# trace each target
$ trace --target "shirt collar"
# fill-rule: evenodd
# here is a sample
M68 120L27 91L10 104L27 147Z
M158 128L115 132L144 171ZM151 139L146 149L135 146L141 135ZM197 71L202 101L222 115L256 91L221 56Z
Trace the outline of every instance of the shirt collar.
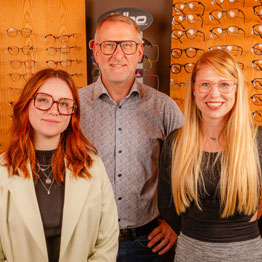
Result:
M108 96L111 100L112 100L107 90L102 82L101 77L101 75L100 75L97 80L94 84L95 84L94 95L94 100L95 100L102 97L104 95ZM135 78L135 80L128 95L124 98L127 99L133 95L138 94L138 96L140 99L142 94L140 88L141 83L139 83Z

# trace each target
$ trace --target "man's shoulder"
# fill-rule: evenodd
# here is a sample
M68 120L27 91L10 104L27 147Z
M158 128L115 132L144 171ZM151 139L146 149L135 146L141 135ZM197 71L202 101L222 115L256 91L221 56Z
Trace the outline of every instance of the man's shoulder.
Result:
M78 92L80 97L83 96L84 96L88 95L93 94L95 87L95 83L96 82L92 83L86 86L79 89Z

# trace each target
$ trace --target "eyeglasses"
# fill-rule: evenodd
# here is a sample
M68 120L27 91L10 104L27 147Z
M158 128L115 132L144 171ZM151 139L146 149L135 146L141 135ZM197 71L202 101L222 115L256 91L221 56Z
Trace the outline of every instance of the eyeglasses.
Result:
M253 60L252 63L252 67L255 67L253 68L259 71L262 71L262 59L257 59L259 60Z
M253 9L255 16L258 16L262 21L262 5L256 5L258 6L254 6Z
M195 63L186 63L184 64L174 63L170 65L171 72L175 74L177 74L181 72L182 67L184 67L185 71L188 73L192 73Z
M190 24L195 24L199 22L200 22L202 28L203 24L203 19L201 15L197 14L190 14L186 15L181 15L173 16L172 19L172 24L175 25L180 25L184 30L185 28L182 23L185 21Z
M254 88L258 90L261 90L262 88L262 78L253 78L255 79L251 80L251 82Z
M192 29L184 30L174 29L173 31L172 29L171 37L176 40L179 40L181 44L183 42L180 39L184 34L187 38L188 39L192 40L199 36L203 38L204 41L205 39L205 33L201 31L196 29Z
M146 62L147 60L148 62L150 66L149 66L151 70L152 66L152 62L147 55L144 54L142 57L141 61L138 63L143 63L146 58Z
M241 9L233 8L231 8L227 10L215 10L210 12L209 15L210 20L216 20L219 24L224 15L225 16L230 19L235 19L239 18L244 20L244 24L245 22L245 15Z
M46 52L47 51L49 55L56 55L57 52L59 52L63 54L65 54L70 53L71 49L79 49L79 47L75 46L64 46L59 48L55 47L50 47L46 48Z
M55 68L53 69L57 68L57 67L60 63L60 66L64 68L68 68L71 67L73 62L79 63L82 61L77 59L74 60L70 59L66 59L64 60L59 61L51 60L47 60L46 62L48 66L48 67Z
M211 29L210 32L210 36L213 38L220 38L225 31L229 37L235 37L243 33L245 38L245 31L241 28L237 26L230 26L226 28L216 27Z
M153 45L149 40L148 40L144 38L143 37L142 43L144 47L146 46L150 46L152 49Z
M262 94L255 94L250 97L250 98L253 104L257 106L262 106Z
M251 34L258 35L262 38L262 33L261 35L262 29L262 24L255 24L257 25L253 25L252 28Z
M256 44L251 48L252 52L256 54L257 55L262 55L262 43L258 43Z
M10 55L16 55L18 54L20 50L26 55L28 55L32 53L34 48L33 46L26 46L19 48L21 47L14 46L10 46L5 50L8 51Z
M19 94L22 92L22 89L20 88L8 87L8 93L11 94L15 92Z
M22 78L26 81L30 79L29 78L34 74L32 73L27 73L23 74L17 73L9 73L8 75L12 81L17 82Z
M188 47L190 48L181 49L179 48L175 48L171 49L171 53L173 57L177 59L181 57L183 52L185 53L187 57L192 58L196 56L198 52L202 52L205 50L203 49L196 48L192 47Z
M221 6L224 2L224 0L218 0L220 1L215 0L211 0L211 2L213 5L217 5L221 8L223 7ZM243 3L243 7L245 3L245 0L241 1L237 0L227 0L228 3ZM226 3L226 0L225 1Z
M178 106L182 106L184 102L184 99L179 98L175 97L172 97L172 98L176 103Z
M245 65L243 63L239 62L237 62L240 69L243 70L245 69Z
M192 12L194 12L199 11L201 15L203 15L205 10L205 7L201 2L197 1L189 1L191 2L183 3L185 2L180 2L173 4L173 7L176 14L180 14L181 13L185 14L184 11L184 9L188 9Z
M134 54L137 50L138 43L134 42L136 41L128 40L124 40L126 41L104 41L98 44L99 43L95 43L100 47L102 54L107 55L113 55L116 50L118 45L122 48L121 49L125 55L130 55Z
M21 68L22 64L23 66L24 64L25 68L30 69L32 69L34 66L36 62L37 61L33 60L30 59L28 60L23 61L19 60L7 60L7 64L8 63L10 64L12 68L17 69Z
M74 100L73 99L65 98L60 98L59 100L55 101L51 95L44 93L39 92L33 97L34 101L34 107L42 111L48 111L53 105L55 102L57 105L57 109L60 115L72 115L77 107Z
M257 111L252 112L252 115L254 119L258 122L261 122L262 120L262 111L261 110L257 110Z
M20 32L23 37L27 38L32 34L32 30L29 28L23 28L20 30L19 30L15 28L8 28L5 32L7 36L11 37L13 38L17 36L19 32Z
M178 90L186 87L186 83L184 82L180 82L175 80L171 78L170 81L171 90L176 91Z
M235 45L219 45L215 46L212 46L208 48L210 52L212 50L219 49L226 50L231 53L231 55L235 56L240 55L242 55L243 51L243 48L241 46Z
M74 73L70 75L73 77L81 77L83 75L80 73Z
M150 75L149 76L153 79L152 80L153 87L156 86L157 91L159 88L159 79L158 75L154 75L149 71L145 69L141 68L137 68L139 69L136 69L135 73L135 77L138 78L142 78L148 76L144 74L146 73ZM157 80L155 85L155 78Z
M236 85L237 84L229 80L222 80L215 83L207 80L202 80L204 81L199 81L195 82L195 86L197 87L199 92L205 94L209 93L212 88L216 85L219 92L225 94L231 93L233 89Z
M48 34L45 36L45 40L51 43L52 43L56 42L57 38L60 42L68 42L71 37L73 38L77 38L82 34L78 33L74 33L72 34L66 34L58 36L56 36L52 34Z

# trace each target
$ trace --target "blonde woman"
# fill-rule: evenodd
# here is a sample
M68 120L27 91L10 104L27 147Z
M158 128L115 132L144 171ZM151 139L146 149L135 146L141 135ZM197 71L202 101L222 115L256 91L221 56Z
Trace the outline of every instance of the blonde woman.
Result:
M161 215L173 228L179 236L177 245L175 261L183 262L198 261L262 261L262 243L256 218L260 194L261 174L260 164L261 160L261 131L253 125L249 109L248 94L242 74L237 63L230 54L222 50L213 50L205 53L200 57L195 66L191 78L191 84L188 90L185 105L185 123L183 128L174 131L168 136L162 152L161 161L159 187L159 208Z

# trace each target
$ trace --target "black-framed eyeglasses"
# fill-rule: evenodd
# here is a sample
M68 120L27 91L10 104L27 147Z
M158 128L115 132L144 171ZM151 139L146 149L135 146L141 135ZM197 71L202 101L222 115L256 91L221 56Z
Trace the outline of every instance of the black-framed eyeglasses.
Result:
M199 14L202 15L204 14L205 8L205 7L202 2L198 1L191 1L189 2L180 2L173 4L173 7L176 14L185 14L184 11L185 9L189 9L190 12L194 12L199 11Z
M171 49L171 55L175 58L177 59L181 57L183 53L184 52L188 58L194 58L197 54L199 52L204 52L204 49L197 48L193 47L189 47L190 48L181 49L179 48L175 48Z
M223 35L224 31L228 36L233 37L238 37L242 32L245 38L245 34L246 34L243 28L236 26L230 26L226 28L216 27L208 31L210 31L210 35L211 37L217 39L215 38L219 38Z
M255 79L251 80L252 85L254 88L258 90L262 90L262 78L253 78Z
M179 42L181 43L183 42L179 39L184 35L188 38L187 39L193 40L198 36L203 38L203 42L205 39L205 33L199 30L195 29L181 30L177 29L173 29L171 35L171 37L175 40L181 41Z
M142 43L144 47L147 46L151 46L149 47L153 48L153 44L148 40L144 38L143 37L142 42Z
M223 10L215 10L210 12L209 15L210 20L213 20L218 22L219 24L220 22L220 20L225 16L230 19L235 19L239 18L244 20L244 24L245 22L245 15L241 9L235 8L229 8L231 9Z
M258 59L256 60L252 60L252 68L253 66L255 70L256 69L258 71L262 71L262 59Z
M219 45L215 46L212 46L208 48L209 51L217 49L220 49L225 50L231 53L232 56L242 55L243 51L243 48L241 46L235 45Z
M262 37L262 24L255 24L257 25L254 25L253 24L252 29L251 33L255 35L259 35L261 39Z
M262 120L262 111L261 110L257 110L253 112L252 113L253 118L258 122L261 122Z
M73 99L65 98L60 98L59 100L55 101L53 97L50 95L45 93L39 92L33 97L34 101L34 107L42 111L47 111L52 108L53 104L56 103L57 105L57 109L60 115L72 115L75 111L77 107L76 103Z
M256 5L258 6L254 6L253 9L255 16L258 16L262 21L262 5Z
M185 71L188 73L192 73L195 63L186 63L184 64L174 63L170 65L171 72L175 74L176 74L180 73L183 67L184 67Z
M262 106L262 94L253 94L250 98L253 104L257 106Z
M30 37L31 33L32 35L32 30L29 28L23 28L20 30L19 30L15 28L9 28L5 31L6 33L6 35L12 38L14 38L18 35L19 31L23 37L26 38Z
M186 28L183 26L183 22L187 22L189 24L193 24L200 23L202 28L203 24L203 17L201 15L197 14L188 14L186 15L176 15L172 17L172 24L175 25L179 25L184 29Z
M223 9L222 6L222 5L224 2L233 3L242 3L244 8L245 0L242 1L238 0L211 0L211 2L213 5L217 5L222 9Z
M258 43L258 44L253 45L251 49L254 54L258 55L262 55L262 43Z
M158 75L155 75L153 74L149 71L143 68L137 68L135 72L135 76L136 78L151 77L152 79L152 83L154 88L159 89L159 79ZM145 73L147 74L149 75L145 75Z
M100 48L102 54L107 55L113 55L116 50L118 45L119 45L121 49L125 55L130 55L134 54L137 50L137 46L140 44L132 40L125 40L123 41L104 41L100 43L96 43Z

